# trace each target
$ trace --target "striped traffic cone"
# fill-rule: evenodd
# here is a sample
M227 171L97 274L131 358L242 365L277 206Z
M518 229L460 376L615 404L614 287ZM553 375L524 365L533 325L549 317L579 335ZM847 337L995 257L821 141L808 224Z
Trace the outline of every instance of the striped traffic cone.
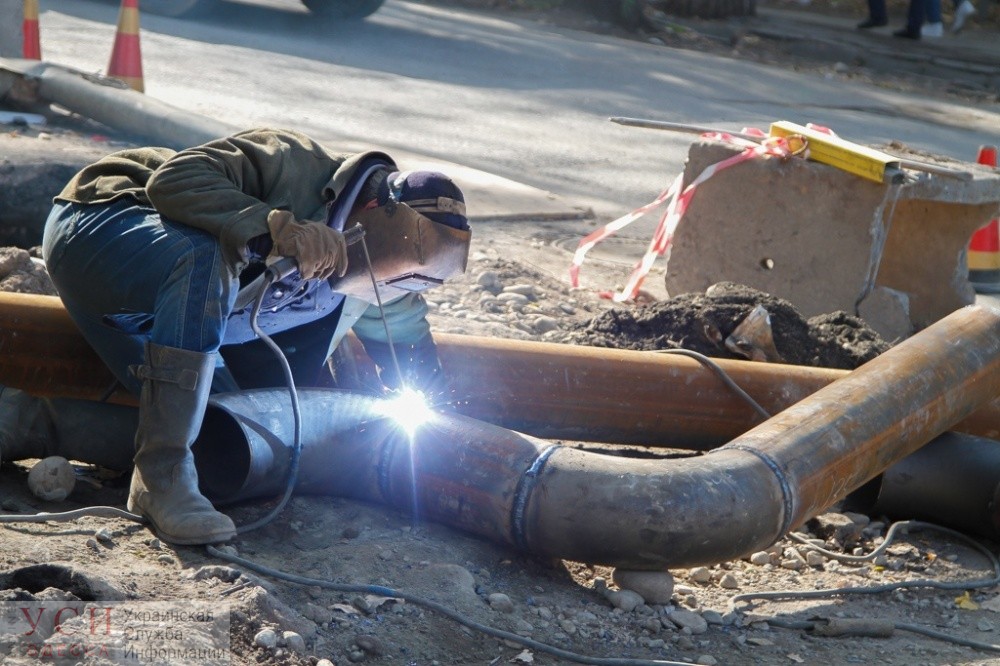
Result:
M976 291L982 293L1000 293L1000 220L994 219L986 225L975 232L970 241L968 249L968 255L969 279ZM997 146L981 146L977 159L977 163L997 167Z
M107 74L111 77L124 81L129 87L139 92L144 92L140 45L139 28L138 0L122 0L115 40Z
M22 31L23 47L22 51L24 59L35 60L41 60L40 36L38 10L38 0L24 0L23 5L23 18Z

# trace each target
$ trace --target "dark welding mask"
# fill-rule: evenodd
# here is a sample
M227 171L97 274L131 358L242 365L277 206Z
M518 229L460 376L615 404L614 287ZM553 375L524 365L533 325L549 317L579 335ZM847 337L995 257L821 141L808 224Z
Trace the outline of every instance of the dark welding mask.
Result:
M348 241L348 270L344 276L331 278L329 284L334 291L359 298L373 304L377 302L372 274L382 300L387 301L410 292L419 292L441 284L448 278L463 273L466 269L471 239L471 232L466 218L464 196L451 179L437 172L416 171L390 173L381 185L376 199L355 209L347 215L343 228ZM352 242L363 232L364 242Z

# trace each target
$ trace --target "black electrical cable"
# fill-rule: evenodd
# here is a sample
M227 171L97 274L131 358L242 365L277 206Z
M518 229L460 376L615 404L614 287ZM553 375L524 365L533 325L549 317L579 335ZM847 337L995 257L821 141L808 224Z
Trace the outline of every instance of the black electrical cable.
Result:
M765 420L771 418L771 415L731 378L720 366L707 356L696 351L684 349L664 349L660 350L650 350L654 353L663 354L670 354L687 356L694 359L715 373L725 385L733 391L753 408L755 412Z
M254 303L250 319L251 328L258 336L274 353L282 368L289 394L294 424L292 453L290 458L288 475L285 491L278 503L265 515L250 523L237 527L237 533L242 534L265 526L278 516L287 504L294 490L298 476L301 454L301 413L293 375L290 366L285 355L278 345L260 328L257 319L269 287L278 276L276 272L266 271L263 285Z
M963 540L981 553L989 560L994 574L992 578L978 579L963 581L939 581L928 579L921 579L910 581L901 581L873 586L860 586L802 591L787 590L747 593L733 596L730 600L730 605L754 599L804 599L821 598L851 594L874 594L908 588L928 588L948 590L964 590L985 587L990 587L1000 584L1000 562L995 555L986 548L966 535L942 526L920 521L901 521L892 526L887 533L886 540L880 548L890 542L890 536L894 538L895 532L904 529L934 529Z
M828 598L851 594L877 594L902 589L926 588L946 590L964 590L993 587L1000 584L1000 560L986 547L964 534L949 528L922 521L910 520L896 522L888 529L883 543L873 551L865 555L852 556L836 553L811 544L796 535L791 535L794 539L831 558L849 562L869 561L885 551L901 531L918 531L924 529L932 529L960 539L981 553L990 563L994 574L992 578L977 579L961 581L940 581L928 579L920 579L873 586L857 586L804 591L792 590L782 590L739 594L730 598L730 607L735 609L736 604L753 600L800 599ZM966 639L914 624L893 622L894 629L921 634L929 637L975 649L1000 652L1000 645ZM795 629L812 629L817 623L789 620L785 618L771 617L765 621L779 627Z
M206 546L209 554L267 576L306 586L313 586L344 593L373 594L385 597L397 598L432 610L462 625L493 637L518 643L532 649L579 663L601 666L690 666L690 662L679 662L675 661L592 657L575 653L527 638L514 633L498 629L476 622L441 604L422 597L383 586L371 585L345 584L291 574L221 551L213 546Z

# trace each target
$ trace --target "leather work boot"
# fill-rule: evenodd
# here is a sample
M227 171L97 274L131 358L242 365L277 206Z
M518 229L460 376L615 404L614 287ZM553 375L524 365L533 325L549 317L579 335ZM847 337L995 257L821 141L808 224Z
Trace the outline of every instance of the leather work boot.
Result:
M143 515L151 522L154 532L166 542L182 545L210 544L229 540L236 535L235 525L229 517L215 510L211 502L200 493L194 459L190 448L200 430L209 395L215 362L215 355L167 347L147 342L145 348L146 364L132 369L142 382L136 443L135 468L133 472L127 505L129 510Z

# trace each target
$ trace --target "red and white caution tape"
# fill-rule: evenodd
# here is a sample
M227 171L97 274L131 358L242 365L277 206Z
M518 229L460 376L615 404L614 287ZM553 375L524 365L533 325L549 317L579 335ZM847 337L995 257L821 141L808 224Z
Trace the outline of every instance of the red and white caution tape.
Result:
M569 271L572 286L579 287L579 272L587 253L597 244L666 202L667 207L655 230L646 252L634 268L626 284L620 293L600 292L601 297L612 298L616 303L634 299L638 294L642 283L658 256L666 256L668 261L675 230L683 217L699 185L720 171L758 157L771 156L784 159L794 155L807 156L807 147L801 137L768 137L757 129L744 129L742 133L760 136L762 140L758 143L725 133L706 133L701 137L729 142L744 147L743 152L706 168L703 172L678 194L683 182L683 172L677 176L669 187L658 195L655 200L613 221L583 238L577 248Z

